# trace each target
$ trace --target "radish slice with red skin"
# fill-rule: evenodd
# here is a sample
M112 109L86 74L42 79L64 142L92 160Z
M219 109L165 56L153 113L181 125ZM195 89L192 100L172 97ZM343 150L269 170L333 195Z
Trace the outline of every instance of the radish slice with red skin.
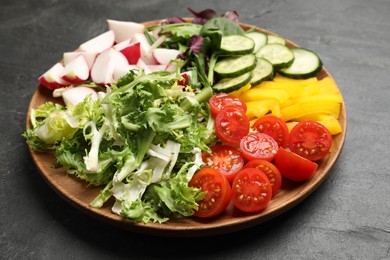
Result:
M127 60L122 53L112 48L110 48L97 56L96 60L93 66L91 71L91 75L92 81L98 84L109 84L113 83L113 76L114 70L116 66L125 66L129 64Z
M116 66L113 73L113 79L114 81L118 81L121 77L125 76L131 70L135 69L139 69L140 68L134 65L126 65L124 66Z
M148 41L146 37L143 33L139 33L135 34L135 42L139 42L140 43L141 53L141 57L146 64L148 65L152 65L157 64L157 63L153 57L151 49L151 46Z
M75 84L85 82L89 77L89 70L88 65L83 55L79 55L79 56L67 64L64 69L62 78L67 81Z
M100 53L110 48L114 45L115 38L114 31L110 30L97 36L80 45L80 50L87 52L91 52Z
M98 96L97 92L93 89L88 87L83 86L79 86L79 87L70 88L65 90L62 94L62 97L66 106L70 105L74 106L83 101L87 96L92 96L90 97L94 100L98 100Z
M65 66L69 63L75 59L79 56L82 55L86 61L89 69L90 71L98 54L97 52L87 52L79 51L75 51L73 52L66 52L63 54L63 58L64 66Z
M172 59L173 60L176 59L179 54L182 53L178 50L172 49L159 48L155 48L152 53L155 60L160 64L168 65Z
M126 58L127 59L129 64L133 65L137 64L137 63L141 56L141 43L137 42L138 43L125 44L126 41L114 46L114 48L121 52Z
M66 86L72 85L71 84L63 79L62 78L64 67L61 63L56 63L56 64L38 78L39 83L43 86L47 88L52 90Z
M135 39L134 35L137 33L144 33L145 26L142 24L137 23L129 21L120 21L108 19L107 21L109 29L113 31L115 35L115 42L119 43L130 38L133 42Z
M147 74L148 74L152 73L151 68L150 70L149 65L146 64L144 60L140 58L137 63L136 66L142 69L144 69L144 73Z

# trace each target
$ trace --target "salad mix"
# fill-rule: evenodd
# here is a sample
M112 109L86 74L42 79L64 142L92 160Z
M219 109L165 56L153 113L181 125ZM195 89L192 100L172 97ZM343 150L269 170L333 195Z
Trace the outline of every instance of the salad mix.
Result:
M341 95L329 79L318 80L314 77L322 68L322 63L316 54L303 48L289 48L282 37L258 32L255 28L245 31L238 25L238 13L234 11L219 15L210 8L200 12L189 9L195 18L190 21L177 17L164 20L159 24L145 29L142 24L109 20L109 31L81 45L78 51L64 54L63 63L57 63L38 79L42 86L53 90L53 96L62 97L63 102L48 102L30 110L31 127L23 135L32 149L54 153L57 167L62 167L70 174L102 189L99 195L90 203L91 207L101 208L111 197L115 200L112 211L127 218L146 223L150 221L162 223L173 217L212 217L221 213L231 201L239 209L245 212L257 212L263 210L281 187L283 178L298 182L307 180L317 170L318 162L328 154L332 144L332 135L341 132L337 119L340 109ZM313 113L295 114L301 107L310 108L319 102L323 102Z

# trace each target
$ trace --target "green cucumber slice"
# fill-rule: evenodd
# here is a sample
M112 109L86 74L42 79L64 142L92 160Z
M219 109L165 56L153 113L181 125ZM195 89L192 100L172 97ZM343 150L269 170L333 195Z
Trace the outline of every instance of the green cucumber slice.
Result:
M292 51L286 46L279 44L267 44L262 47L259 50L256 54L257 57L265 58L267 60L276 68L274 69L279 69L289 67L292 63L294 59L294 55Z
M302 48L291 48L295 58L293 62L289 67L281 69L279 72L282 75L291 78L299 79L303 79L313 77L322 70L322 62L317 54L309 50Z
M237 90L245 85L250 82L251 76L251 72L246 72L248 73L243 74L240 76L232 78L224 78L222 79L213 86L213 90L218 93L220 92L229 93L233 91Z
M250 38L245 36L239 35L230 35L228 36L223 36L221 40L221 42L220 51L225 55L240 55L252 53L255 45L254 41Z
M252 31L254 32L249 32L245 34L245 35L253 40L255 45L254 46L254 51L252 52L256 53L260 48L266 44L267 44L267 35L263 33L256 31Z
M283 45L286 45L287 44L286 40L282 37L277 35L267 35L267 43L271 44L276 43Z
M271 80L275 77L275 72L273 66L270 62L263 58L257 58L256 65L254 69L251 73L252 73L252 77L250 82L252 86L255 86L261 83L262 81L267 80Z
M214 68L214 72L217 73L218 76L223 78L228 77L236 77L241 75L249 71L253 70L256 64L256 59L255 55L251 54L246 54L248 55L239 56L235 56L227 58L225 58L217 62Z

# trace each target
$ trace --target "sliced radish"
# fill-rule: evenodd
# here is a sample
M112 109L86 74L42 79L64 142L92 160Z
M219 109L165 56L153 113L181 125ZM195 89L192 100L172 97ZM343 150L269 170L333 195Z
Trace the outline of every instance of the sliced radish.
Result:
M187 86L189 83L189 77L190 77L192 73L191 71L188 71L181 73L182 78L183 76L183 80L179 80L178 83L180 85Z
M70 83L62 79L63 72L64 70L64 66L60 63L56 63L56 64L38 78L39 83L46 88L54 90L54 89L62 87L71 85Z
M134 65L127 65L125 66L116 66L114 69L113 75L113 79L114 81L118 81L121 77L125 76L131 70L135 69L139 69L140 68Z
M167 66L162 64L157 64L159 65L147 65L151 72L161 71L165 71Z
M137 23L128 21L124 21L110 20L111 19L107 20L108 26L110 30L114 31L115 37L115 42L119 43L130 38L133 42L135 39L134 35L137 33L144 33L145 26L142 24Z
M172 71L170 72L175 71L176 71L177 67L177 63L173 62L174 63L171 63L167 65L166 66L166 71Z
M86 97L90 95L93 100L97 100L98 99L98 95L94 89L88 87L80 86L81 87L76 87L67 89L62 93L62 97L66 106L70 105L74 106L83 101Z
M140 43L141 51L141 57L146 64L149 65L157 64L157 63L153 57L151 49L151 46L148 41L146 37L143 33L138 33L134 35L135 39L135 42L139 42Z
M127 39L123 41L115 44L113 47L115 49L119 51L124 48L130 45L131 41L131 39Z
M110 30L106 32L99 35L80 45L80 50L87 52L91 52L100 53L108 49L113 46L115 39L114 31Z
M140 67L138 68L144 69L144 73L146 74L150 74L152 72L149 67L150 66L146 64L143 60L143 59L140 58L137 63L137 67Z
M156 61L160 64L168 65L170 61L176 59L179 54L182 53L178 50L172 49L159 48L157 48L153 50L153 56Z
M111 84L113 81L113 73L116 66L123 66L128 65L128 62L124 55L118 51L112 48L110 48L97 56L96 60L93 66L91 71L91 75L92 81L98 84Z
M91 69L98 53L96 52L87 52L79 51L76 51L72 52L65 52L63 55L63 61L65 66L70 62L79 56L82 55L85 59L87 63L89 70Z
M89 77L89 70L88 65L83 55L79 55L79 56L67 64L64 69L62 78L67 81L71 83L81 83L86 81Z
M138 43L127 44L123 44L127 41L123 42L114 46L114 48L121 52L126 58L128 61L128 63L133 65L137 64L138 61L141 56L141 43L137 42Z

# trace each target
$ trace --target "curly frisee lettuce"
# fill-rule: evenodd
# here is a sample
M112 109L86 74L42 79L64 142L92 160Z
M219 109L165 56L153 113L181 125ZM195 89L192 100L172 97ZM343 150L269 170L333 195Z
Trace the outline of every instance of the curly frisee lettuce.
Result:
M99 93L99 99L87 98L75 106L64 107L53 103L47 103L33 110L31 114L32 128L23 133L29 143L34 149L47 150L54 150L58 165L63 167L68 173L76 176L93 185L103 186L101 192L91 203L92 207L102 207L109 198L114 197L115 201L112 211L133 220L147 222L163 222L174 216L191 216L198 207L197 201L204 195L199 189L187 186L189 181L202 164L201 150L209 151L209 147L215 140L213 125L207 102L212 93L208 88L201 90L185 89L177 84L182 78L178 72L156 72L146 75L141 71L129 71L131 72L107 89L106 93Z

